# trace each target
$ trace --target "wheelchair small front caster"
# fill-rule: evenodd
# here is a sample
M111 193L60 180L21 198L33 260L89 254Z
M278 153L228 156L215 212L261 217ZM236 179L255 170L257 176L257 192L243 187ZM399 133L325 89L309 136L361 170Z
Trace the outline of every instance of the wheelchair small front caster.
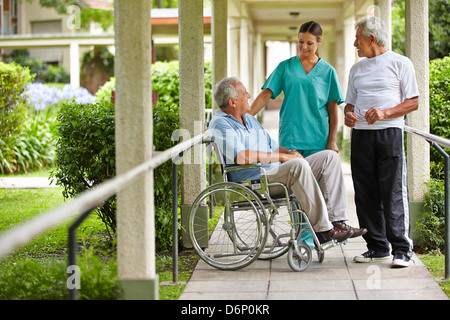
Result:
M288 263L292 270L299 272L301 272L307 269L311 263L312 259L312 253L310 248L307 244L302 242L298 242L296 246L291 244L288 254Z

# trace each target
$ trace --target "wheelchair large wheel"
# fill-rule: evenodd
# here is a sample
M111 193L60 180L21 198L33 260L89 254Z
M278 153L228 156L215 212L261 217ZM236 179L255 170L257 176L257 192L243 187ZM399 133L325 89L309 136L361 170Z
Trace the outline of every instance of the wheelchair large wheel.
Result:
M300 272L307 269L311 263L312 259L312 255L310 247L306 244L302 242L297 242L297 250L294 245L291 245L288 252L288 263L292 270Z
M197 197L192 206L189 219L189 232L192 244L195 250L204 261L213 267L224 270L233 270L245 267L258 258L264 247L267 236L266 212L258 196L248 188L232 182L223 182L212 185L206 189ZM223 213L213 230L209 230L215 218L200 208L208 201L213 201L215 207L222 208Z

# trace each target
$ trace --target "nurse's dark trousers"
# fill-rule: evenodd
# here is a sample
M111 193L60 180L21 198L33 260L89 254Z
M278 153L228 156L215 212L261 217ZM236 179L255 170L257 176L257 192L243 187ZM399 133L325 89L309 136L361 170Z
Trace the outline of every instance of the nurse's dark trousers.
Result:
M403 130L398 128L389 128L378 130L361 130L353 129L351 139L351 163L352 175L355 193L355 202L360 226L365 228L369 231L363 236L367 243L368 249L375 250L380 253L389 253L389 243L392 247L392 254L403 253L412 256L412 241L410 237L410 222L406 167L403 143Z

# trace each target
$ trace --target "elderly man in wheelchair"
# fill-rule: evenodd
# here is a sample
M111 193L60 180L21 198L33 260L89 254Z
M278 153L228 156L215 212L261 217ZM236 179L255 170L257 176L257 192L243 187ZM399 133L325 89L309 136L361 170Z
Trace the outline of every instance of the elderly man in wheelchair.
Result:
M346 194L339 156L335 151L325 150L304 158L298 152L279 146L262 127L255 117L248 114L250 107L248 103L250 96L245 87L237 78L231 77L222 80L216 84L214 95L216 101L220 108L210 122L209 131L217 150L224 161L224 183L211 186L199 196L191 211L190 224L190 234L196 249L204 261L217 268L227 270L237 269L247 265L257 258L273 258L285 253L291 246L288 260L293 270L302 271L308 267L311 260L310 247L300 241L301 235L309 230L313 235L319 255L319 261L323 260L323 245L328 243L337 244L344 242L349 238L363 235L367 230L352 227L346 224ZM206 197L210 197L220 190L225 192L223 220L218 222L218 226L224 235L222 240L211 238L209 247L220 246L209 252L198 244L195 225L199 217L195 217L195 209ZM286 221L291 227L281 230L280 219L276 220L281 202L288 210ZM268 244L267 238L272 238L272 243ZM250 220L248 211L252 212ZM272 214L265 213L268 209Z

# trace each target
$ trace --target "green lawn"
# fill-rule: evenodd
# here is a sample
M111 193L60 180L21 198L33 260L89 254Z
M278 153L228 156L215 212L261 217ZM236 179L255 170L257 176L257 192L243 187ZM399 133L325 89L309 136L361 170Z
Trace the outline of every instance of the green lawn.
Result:
M68 227L72 222L68 221L43 234L30 243L14 252L0 261L0 300L19 299L67 299L68 293L66 285L67 277L67 257ZM82 276L81 280L82 284L79 299L115 299L120 296L120 291L117 281L117 266L115 244L115 240L111 240L103 224L97 215L93 214L80 226L77 232L78 249L77 264L80 268ZM54 208L64 203L61 188L52 189L0 189L0 232L10 229L22 222L32 218L39 214ZM157 270L160 282L172 282L171 261L171 254L157 254ZM187 252L180 254L179 267L179 281L183 282L189 279L193 266L197 260L196 256ZM186 285L178 284L160 286L160 300L177 299Z
M437 282L441 288L446 294L450 299L450 279L444 280L445 272L445 256L442 254L417 254L420 259L426 266L428 270L432 276Z

